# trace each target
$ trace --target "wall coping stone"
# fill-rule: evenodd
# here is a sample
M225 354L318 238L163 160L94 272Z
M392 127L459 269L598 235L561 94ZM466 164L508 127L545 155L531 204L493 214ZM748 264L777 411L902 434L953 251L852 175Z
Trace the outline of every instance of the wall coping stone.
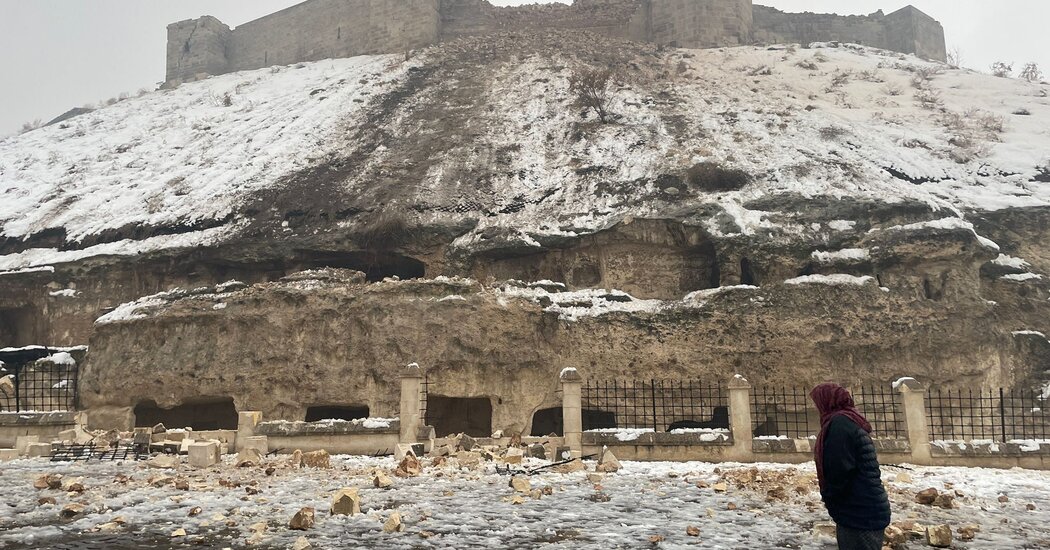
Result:
M0 426L28 426L51 425L75 425L77 412L73 411L59 411L55 412L0 412Z

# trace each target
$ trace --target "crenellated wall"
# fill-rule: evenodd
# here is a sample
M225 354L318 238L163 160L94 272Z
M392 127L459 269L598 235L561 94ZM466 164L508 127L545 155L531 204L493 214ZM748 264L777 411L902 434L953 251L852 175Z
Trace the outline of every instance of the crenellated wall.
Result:
M752 0L576 0L572 5L544 4L515 7L495 7L486 0L310 0L232 29L209 15L168 25L167 85L235 71L357 55L400 52L462 37L517 30L578 29L626 39L690 48L733 46L754 43L836 41L854 42L938 60L946 59L943 27L935 20L910 5L886 16L881 11L868 16L841 16L832 14L790 13L752 4Z

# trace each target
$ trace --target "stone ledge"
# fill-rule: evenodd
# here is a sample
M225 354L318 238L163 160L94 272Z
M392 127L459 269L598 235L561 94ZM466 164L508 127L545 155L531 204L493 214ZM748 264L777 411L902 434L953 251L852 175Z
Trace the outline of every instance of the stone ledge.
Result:
M930 446L932 456L937 457L1035 457L1050 456L1050 444L1040 444L1037 449L1026 450L1027 446L1021 443L967 442L932 442Z
M620 440L615 433L584 432L582 444L589 446L718 446L729 446L733 444L732 436L727 433L715 440L706 440L712 434L704 433L690 433L678 434L662 432L654 432L638 434L636 438L627 440Z
M387 426L377 427L368 427L361 421L352 421L338 420L334 421L307 422L303 421L272 421L259 423L254 430L257 435L272 436L292 436L360 434L400 434L400 422L396 420L387 421Z
M753 453L789 453L812 454L816 439L753 439L752 449ZM910 453L911 449L908 441L904 439L872 439L878 453Z
M56 425L75 425L77 412L73 411L61 411L59 412L37 412L33 413L27 412L20 413L10 412L0 412L0 426L33 426Z

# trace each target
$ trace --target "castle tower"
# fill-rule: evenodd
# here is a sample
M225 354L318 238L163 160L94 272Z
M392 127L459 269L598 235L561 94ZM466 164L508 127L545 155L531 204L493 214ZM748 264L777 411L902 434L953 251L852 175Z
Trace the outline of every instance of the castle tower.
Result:
M752 43L753 11L752 0L648 0L645 8L648 12L648 40L660 44L689 48L701 48L744 45Z
M170 84L194 80L204 75L216 75L225 73L229 70L226 51L231 32L230 28L215 17L205 16L194 20L186 20L168 25L166 81Z

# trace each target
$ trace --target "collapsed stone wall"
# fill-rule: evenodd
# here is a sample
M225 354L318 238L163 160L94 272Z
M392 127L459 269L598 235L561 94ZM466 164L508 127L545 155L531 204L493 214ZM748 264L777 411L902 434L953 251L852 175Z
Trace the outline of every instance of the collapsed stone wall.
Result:
M910 5L886 16L881 10L868 16L842 16L834 14L788 13L769 7L755 5L753 9L754 27L754 38L757 42L772 43L803 43L838 41L856 43L888 50L914 54L924 58L943 61L947 59L943 27L935 20Z
M447 40L503 31L577 29L624 39L690 48L733 46L759 42L790 42L839 41L854 42L939 60L946 59L943 28L933 18L910 6L888 15L844 16L829 14L792 14L752 4L751 0L577 0L571 5L551 4L496 8L486 0L310 0L232 29L211 16L174 23L168 27L167 82L171 85L205 76L277 65L366 54L397 53Z

